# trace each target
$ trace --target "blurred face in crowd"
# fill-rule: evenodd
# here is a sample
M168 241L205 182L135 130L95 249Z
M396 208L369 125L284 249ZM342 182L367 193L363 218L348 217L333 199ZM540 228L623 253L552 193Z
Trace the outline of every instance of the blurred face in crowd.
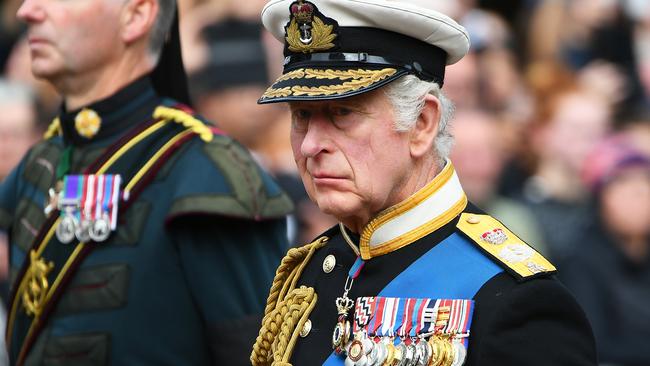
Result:
M0 181L2 181L19 162L22 157L31 146L37 139L35 128L36 115L31 105L24 103L3 103L0 101L0 133Z
M314 102L290 102L292 116L291 143L295 159L307 193L323 212L334 216L345 223L351 222L360 227L378 212L401 201L410 195L407 189L409 176L414 174L409 148L409 134L395 131L392 107L384 93L380 91L373 91L362 95L338 100Z
M451 158L457 171L462 185L471 200L477 203L485 203L492 195L503 166L505 156L499 131L499 125L497 121L485 112L478 111L458 110L455 115L453 127L454 143Z
M573 171L580 171L587 155L608 131L610 123L610 107L599 98L583 93L576 93L565 94L558 102L548 124L543 130L540 144L537 148L541 150L540 155L545 159L561 162Z
M54 83L68 77L91 75L115 60L122 46L120 40L120 11L126 1L108 0L24 0L17 13L18 17L28 25L27 34L31 56L32 71L36 77L48 79Z
M650 236L650 170L646 167L629 167L620 172L613 180L605 184L601 193L601 203L602 215L608 228L613 232L619 235L636 238Z
M266 86L240 86L229 88L215 92L208 92L196 98L196 110L206 118L213 121L231 136L253 150L260 145L262 140L271 137L263 131L271 127L275 118L278 118L282 111L277 105L257 105L257 98L265 92Z
M446 68L444 88L447 96L454 101L457 108L475 108L479 103L479 74L478 59L476 53L469 53L458 62Z

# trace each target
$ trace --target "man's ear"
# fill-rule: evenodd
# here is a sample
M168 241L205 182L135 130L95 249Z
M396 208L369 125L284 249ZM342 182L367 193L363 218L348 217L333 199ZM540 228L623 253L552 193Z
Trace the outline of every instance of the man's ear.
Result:
M441 111L441 105L439 99L430 94L426 94L424 107L418 118L414 127L410 132L410 152L413 157L421 157L431 152L432 151L435 138L437 136Z
M147 36L151 31L156 21L159 10L159 5L157 0L128 0L122 14L121 20L122 24L122 31L121 35L124 42L130 44L135 42Z

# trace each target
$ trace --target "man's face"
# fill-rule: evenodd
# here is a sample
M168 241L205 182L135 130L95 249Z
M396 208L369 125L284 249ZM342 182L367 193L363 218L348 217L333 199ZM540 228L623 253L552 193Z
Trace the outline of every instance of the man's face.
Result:
M126 2L119 0L24 0L17 13L18 17L28 25L28 39L31 55L32 71L36 77L53 81L70 76L89 75L115 60L121 46L119 39L120 10Z
M348 225L361 227L380 211L401 201L410 195L407 186L413 165L409 148L409 134L395 131L392 107L383 91L375 91L358 96L339 100L316 102L290 102L292 116L291 139L294 157L308 194L323 212L334 216Z

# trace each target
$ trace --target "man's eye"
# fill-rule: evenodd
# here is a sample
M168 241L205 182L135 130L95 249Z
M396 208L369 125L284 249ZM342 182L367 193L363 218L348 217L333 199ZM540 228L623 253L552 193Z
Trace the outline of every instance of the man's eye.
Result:
M311 117L311 113L305 110L295 110L294 109L293 114L294 119L303 120L307 120Z
M330 111L334 116L345 116L349 115L353 112L351 109L344 107L332 107Z
M301 131L305 130L308 124L311 117L311 113L305 110L292 110L292 129L296 131Z

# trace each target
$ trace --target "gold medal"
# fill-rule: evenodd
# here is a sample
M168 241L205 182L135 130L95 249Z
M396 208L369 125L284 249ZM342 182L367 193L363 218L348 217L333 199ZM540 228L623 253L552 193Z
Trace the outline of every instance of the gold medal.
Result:
M386 344L387 356L385 362L381 365L384 366L389 366L393 365L393 363L395 356L395 346L391 343L393 342L389 342L387 343Z
M348 356L351 360L355 362L359 361L364 354L364 349L362 341L358 340L355 339L350 345L348 351Z
M396 366L401 365L403 361L406 354L406 345L402 342L393 348L395 349L394 353L394 357L391 366Z

